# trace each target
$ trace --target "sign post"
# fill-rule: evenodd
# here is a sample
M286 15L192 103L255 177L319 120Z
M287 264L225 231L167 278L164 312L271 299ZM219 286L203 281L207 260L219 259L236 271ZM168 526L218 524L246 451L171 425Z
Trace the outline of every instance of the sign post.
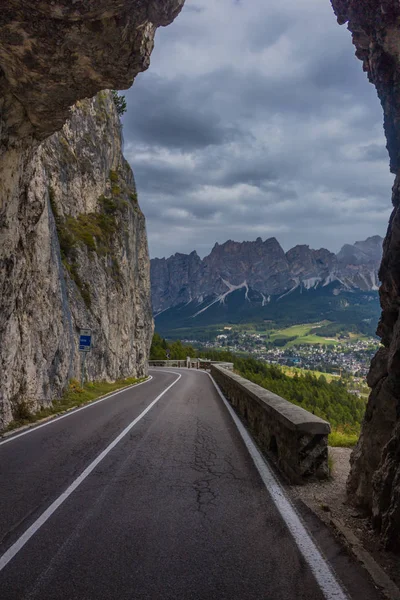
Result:
M81 354L81 388L83 388L84 382L85 370L85 366L86 356L89 351L90 353L92 342L92 333L90 329L81 329L79 339L79 350Z

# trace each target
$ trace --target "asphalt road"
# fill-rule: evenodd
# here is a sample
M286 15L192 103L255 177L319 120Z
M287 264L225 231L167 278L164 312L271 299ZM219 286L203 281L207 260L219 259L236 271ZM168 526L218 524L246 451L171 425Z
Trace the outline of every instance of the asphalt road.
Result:
M379 597L364 573L320 527L314 524L313 536L326 557L310 567L298 545L313 546L314 542L303 536L297 544L273 501L231 416L208 376L201 372L175 369L171 372L153 369L151 381L17 437L0 442L0 600L148 600L152 599L189 600L227 599L232 600L316 600L345 598L375 600ZM323 585L325 570L332 574ZM147 407L148 412L136 421Z

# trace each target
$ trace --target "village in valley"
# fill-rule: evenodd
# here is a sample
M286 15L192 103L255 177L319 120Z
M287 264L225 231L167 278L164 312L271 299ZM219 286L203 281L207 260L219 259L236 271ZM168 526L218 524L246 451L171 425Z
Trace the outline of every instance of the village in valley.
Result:
M323 337L314 334L319 324L302 324L278 330L259 331L241 325L237 326L224 326L206 341L192 340L183 340L197 347L200 345L204 348L229 350L234 353L250 355L258 360L287 367L321 372L341 376L347 375L358 378L364 383L371 360L379 347L379 341L375 337L345 332L333 337ZM320 326L325 326L324 321Z

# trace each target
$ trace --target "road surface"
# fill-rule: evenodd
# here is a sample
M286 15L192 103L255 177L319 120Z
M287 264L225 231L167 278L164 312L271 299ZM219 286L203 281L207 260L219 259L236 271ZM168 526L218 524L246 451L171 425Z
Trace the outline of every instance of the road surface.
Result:
M183 369L151 370L152 380L21 435L0 441L0 596L2 600L210 600L292 600L340 600L344 598L376 600L378 596L366 576L319 527L313 532L328 559L323 558L311 539L300 528L297 541L290 532L291 507L279 512L226 406L206 373ZM277 500L281 509L286 500Z

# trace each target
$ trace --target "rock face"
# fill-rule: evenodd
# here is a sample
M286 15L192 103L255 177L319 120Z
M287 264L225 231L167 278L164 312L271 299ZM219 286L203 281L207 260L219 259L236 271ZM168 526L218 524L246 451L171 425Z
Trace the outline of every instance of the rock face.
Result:
M155 310L159 311L175 304L186 303L191 301L193 291L199 289L198 279L202 269L202 261L194 250L190 255L176 253L170 260L160 259L155 259L151 261L152 277L152 295Z
M150 299L149 263L144 218L139 208L132 171L122 156L120 124L110 92L100 92L94 99L81 101L73 108L71 118L59 133L54 134L40 146L29 163L29 175L26 188L21 191L19 201L3 214L0 281L1 298L0 321L0 427L10 421L22 402L28 402L32 410L45 404L62 392L70 378L79 376L80 368L77 340L79 328L92 328L95 346L87 359L87 374L92 379L115 379L128 376L143 376L147 370L146 360L153 329Z
M82 1L60 0L37 0L33 3L22 0L7 0L0 13L0 80L1 142L7 146L14 145L23 138L25 144L32 138L42 140L61 128L69 114L69 109L78 99L93 96L100 90L109 88L124 89L130 87L137 73L146 69L149 65L155 31L158 26L169 24L181 10L185 0L86 0Z
M383 345L372 362L369 378L369 383L372 389L359 443L352 456L352 468L348 483L349 500L366 508L372 515L375 526L381 533L383 543L389 548L400 550L400 324L399 312L400 280L400 97L398 92L400 81L400 4L394 0L370 0L362 3L356 0L331 0L340 25L347 22L352 35L357 55L363 62L363 67L369 79L376 87L384 112L384 124L391 170L396 176L392 196L393 210L383 248L383 257L380 272L381 285L380 292L382 314L378 329Z
M336 282L338 287L349 290L356 289L366 291L378 289L378 270L382 253L382 237L374 236L362 242L357 242L353 245L345 245L337 255L325 249L313 250L306 245L298 245L285 253L277 240L273 237L264 241L260 238L253 242L238 243L230 240L221 245L216 244L209 255L201 260L195 251L188 255L178 253L167 259L151 259L151 270L152 301L155 314L171 307L197 300L201 302L206 297L221 296L240 287L247 287L265 296L285 294L298 288L310 289Z
M130 87L136 74L148 67L156 27L171 23L182 7L185 0L41 0L29 3L19 0L9 0L0 13L0 430L18 411L18 404L27 401L33 409L48 402L65 388L69 378L78 373L77 330L81 326L93 328L96 348L88 361L88 376L96 378L143 374L153 327L150 310L147 244L143 216L138 207L133 177L121 153L120 127L110 95L102 92L94 101L85 100L69 110L80 99L92 97L102 89Z

